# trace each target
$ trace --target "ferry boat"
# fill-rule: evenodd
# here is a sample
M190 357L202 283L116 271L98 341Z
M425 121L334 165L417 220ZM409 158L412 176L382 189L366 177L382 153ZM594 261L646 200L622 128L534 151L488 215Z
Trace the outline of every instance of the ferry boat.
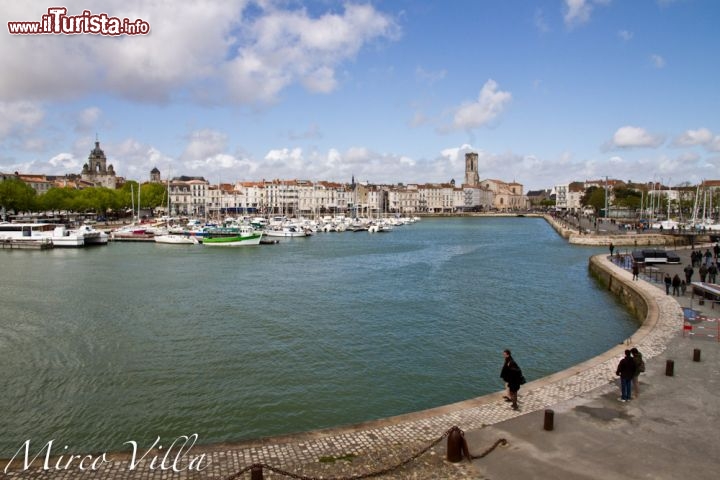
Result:
M0 239L14 241L28 240L49 241L56 247L81 247L85 245L85 238L83 234L68 230L64 225L60 225L45 223L14 223L2 222L0 225Z

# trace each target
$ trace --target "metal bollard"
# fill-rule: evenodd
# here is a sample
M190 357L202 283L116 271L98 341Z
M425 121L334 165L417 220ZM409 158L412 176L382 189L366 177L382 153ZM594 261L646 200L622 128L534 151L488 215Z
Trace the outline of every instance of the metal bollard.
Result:
M699 349L694 349L693 354L693 361L696 362L700 362L701 354L701 350Z
M447 460L450 462L456 463L462 460L463 448L463 438L462 433L459 428L453 428L448 436L447 445Z
M674 374L674 361L672 360L667 360L666 363L666 373L665 371L666 376L673 376Z
M251 480L263 480L263 470L262 466L253 466L251 469Z
M551 409L546 409L544 413L544 427L543 425L544 430L548 431L552 431L554 427L554 411Z

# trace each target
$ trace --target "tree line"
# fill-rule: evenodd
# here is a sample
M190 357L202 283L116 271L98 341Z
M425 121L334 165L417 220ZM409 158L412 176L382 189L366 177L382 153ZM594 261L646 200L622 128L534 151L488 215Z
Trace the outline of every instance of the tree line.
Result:
M0 182L0 206L7 212L48 212L63 211L81 213L94 213L99 216L118 218L126 216L132 207L137 208L138 189L140 189L140 209L154 209L167 203L167 191L164 185L157 183L148 183L140 185L135 181L128 181L119 189L111 189L104 187L93 187L80 190L68 187L53 187L43 194L38 194L31 186L18 179L10 178Z

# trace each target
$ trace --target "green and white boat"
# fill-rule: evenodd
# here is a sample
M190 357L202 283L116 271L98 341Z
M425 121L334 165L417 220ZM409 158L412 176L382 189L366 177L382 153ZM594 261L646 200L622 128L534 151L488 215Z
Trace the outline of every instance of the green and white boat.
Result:
M208 246L214 246L233 247L251 245L259 245L262 237L262 232L256 230L251 226L244 225L237 227L221 227L210 229L202 239L202 244Z

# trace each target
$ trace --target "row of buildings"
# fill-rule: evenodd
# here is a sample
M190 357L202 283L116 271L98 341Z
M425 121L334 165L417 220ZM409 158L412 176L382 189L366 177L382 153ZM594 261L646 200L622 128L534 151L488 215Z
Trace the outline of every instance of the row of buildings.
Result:
M479 178L477 153L466 153L465 180L460 186L454 180L444 183L377 185L353 180L349 183L299 180L266 180L228 184L211 184L202 177L181 176L163 180L157 167L150 172L150 182L167 184L169 203L160 210L171 216L185 215L198 217L240 213L283 214L288 215L347 214L372 217L385 214L452 213L476 211L519 211L528 209L528 199L523 193L523 185L515 182ZM2 177L13 176L24 181L41 194L53 187L85 188L95 186L118 188L125 183L125 179L116 175L112 165L108 165L105 154L97 140L81 173L62 176L34 175L16 173Z

